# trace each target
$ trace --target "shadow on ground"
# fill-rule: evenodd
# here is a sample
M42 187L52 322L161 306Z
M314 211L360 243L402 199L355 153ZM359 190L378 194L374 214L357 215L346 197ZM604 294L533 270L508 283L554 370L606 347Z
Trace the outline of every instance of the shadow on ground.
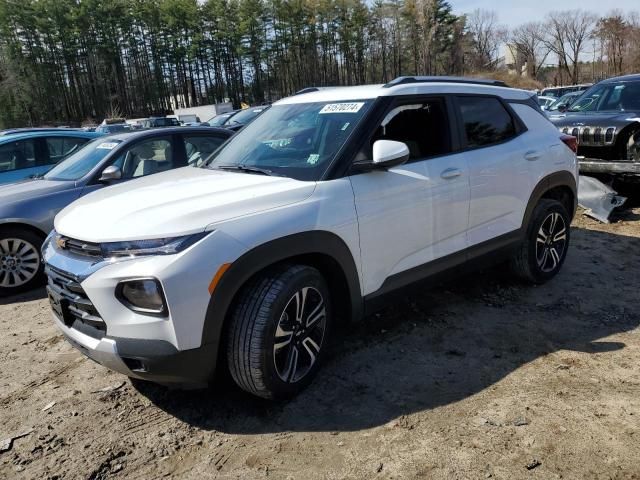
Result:
M597 354L625 349L624 343L601 340L611 335L637 328L640 323L637 305L637 273L640 269L640 238L574 228L572 248L563 272L549 284L539 287L515 285L504 272L504 267L467 276L453 283L409 297L359 324L345 328L330 350L326 363L311 387L289 403L271 403L259 400L241 392L227 381L219 381L209 390L197 392L172 391L146 382L135 382L136 388L163 410L194 426L231 433L262 433L283 431L351 431L382 425L401 416L455 402L483 391L523 365L553 352L564 350ZM620 285L615 298L603 291L602 285Z
M18 304L24 302L28 302L43 299L47 297L46 289L43 287L41 287L30 291L15 295L4 297L0 297L0 305Z

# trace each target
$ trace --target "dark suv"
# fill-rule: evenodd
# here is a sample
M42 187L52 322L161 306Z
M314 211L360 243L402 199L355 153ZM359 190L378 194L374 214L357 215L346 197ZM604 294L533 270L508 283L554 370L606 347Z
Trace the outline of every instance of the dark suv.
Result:
M640 176L640 75L629 75L609 79L596 84L584 93L567 111L565 115L552 118L553 122L562 133L569 134L578 139L578 151L581 173L603 173Z

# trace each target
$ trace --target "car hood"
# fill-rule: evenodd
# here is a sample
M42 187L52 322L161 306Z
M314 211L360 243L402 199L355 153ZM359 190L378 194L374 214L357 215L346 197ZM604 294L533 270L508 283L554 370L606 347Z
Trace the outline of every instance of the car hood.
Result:
M102 242L170 237L199 232L222 221L302 201L314 192L315 182L303 182L287 178L186 167L153 175L100 190L86 196L71 204L55 217L55 228L60 234L90 242Z
M567 112L560 117L550 116L550 120L559 128L566 127L579 127L584 126L595 127L622 127L634 122L640 122L640 112L591 112L587 113L573 112Z
M73 188L76 183L68 181L52 181L40 179L30 179L0 186L0 207L12 205L25 200L29 200L38 197L44 197L48 195Z

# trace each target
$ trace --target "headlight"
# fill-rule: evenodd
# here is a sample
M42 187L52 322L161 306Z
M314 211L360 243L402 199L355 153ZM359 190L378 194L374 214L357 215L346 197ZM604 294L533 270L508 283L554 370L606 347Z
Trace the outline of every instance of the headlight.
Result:
M103 256L107 258L129 256L164 255L174 254L184 250L206 236L209 232L203 232L201 233L177 237L156 239L131 241L102 243L101 246Z
M116 289L116 296L124 305L132 310L140 313L161 316L166 316L167 312L163 289L159 281L154 278L143 278L128 280L119 283Z

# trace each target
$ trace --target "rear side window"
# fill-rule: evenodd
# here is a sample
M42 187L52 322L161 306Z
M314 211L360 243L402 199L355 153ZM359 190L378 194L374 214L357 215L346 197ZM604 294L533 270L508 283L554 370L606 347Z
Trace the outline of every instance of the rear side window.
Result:
M201 166L218 148L226 139L220 136L204 135L186 135L183 137L186 151L188 165L195 166Z
M498 99L490 97L473 97L458 97L458 103L465 131L467 147L474 148L482 147L503 142L516 136L517 131L513 118L503 105Z

